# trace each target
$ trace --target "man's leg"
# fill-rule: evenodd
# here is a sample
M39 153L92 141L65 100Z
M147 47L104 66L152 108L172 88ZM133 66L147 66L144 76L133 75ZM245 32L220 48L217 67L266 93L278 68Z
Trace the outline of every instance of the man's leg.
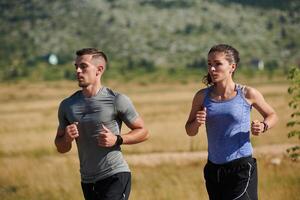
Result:
M92 183L82 183L81 181L81 185L85 200L97 200L96 193L94 191L94 184Z
M94 189L97 194L98 198L97 200L128 200L130 192L131 186L131 173L127 172L121 172L123 173L118 173L112 176L102 180L98 181L95 183L95 187Z

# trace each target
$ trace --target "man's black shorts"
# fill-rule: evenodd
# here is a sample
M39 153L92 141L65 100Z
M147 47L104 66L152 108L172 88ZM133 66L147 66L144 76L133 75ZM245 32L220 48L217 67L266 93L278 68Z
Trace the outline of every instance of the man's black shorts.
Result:
M131 186L131 173L129 172L121 172L123 173L118 173L102 180L100 180L95 183L81 183L82 188L85 199L86 200L128 200L130 192Z

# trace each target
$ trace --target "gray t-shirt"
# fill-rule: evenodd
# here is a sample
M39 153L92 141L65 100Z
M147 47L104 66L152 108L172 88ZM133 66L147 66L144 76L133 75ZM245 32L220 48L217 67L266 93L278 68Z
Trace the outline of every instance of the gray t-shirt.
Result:
M64 130L66 126L75 122L79 122L78 126L79 136L76 140L80 163L81 182L90 183L94 182L120 172L130 172L128 165L122 155L120 146L116 146L108 148L98 146L97 141L97 137L101 129L103 124L115 134L118 135L121 129L122 121L130 123L134 121L138 116L138 114L129 98L122 94L117 93L106 87L102 87L96 96L88 98L84 96L81 90L76 92L68 98L64 99L61 103L58 111L59 129Z

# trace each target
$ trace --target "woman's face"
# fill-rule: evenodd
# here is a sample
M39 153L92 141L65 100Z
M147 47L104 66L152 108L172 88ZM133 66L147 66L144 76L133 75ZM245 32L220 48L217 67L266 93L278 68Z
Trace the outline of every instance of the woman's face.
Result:
M227 78L232 78L232 74L234 71L236 67L236 64L230 64L228 60L226 58L226 54L222 52L213 52L208 55L208 72L211 78L213 83L219 82L225 80L229 79Z

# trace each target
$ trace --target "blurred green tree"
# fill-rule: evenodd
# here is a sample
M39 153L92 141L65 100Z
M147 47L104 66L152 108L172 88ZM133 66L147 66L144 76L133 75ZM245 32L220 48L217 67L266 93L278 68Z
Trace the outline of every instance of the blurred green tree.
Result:
M298 137L299 141L300 139L300 131L299 127L300 123L300 118L299 120L300 113L299 109L300 103L300 69L296 67L294 67L289 71L288 78L291 82L291 86L288 88L288 92L291 96L292 94L292 99L289 103L289 107L291 107L294 111L291 115L291 120L287 123L287 127L293 127L294 129L288 133L288 137ZM300 145L296 145L286 150L288 152L290 157L294 160L298 160L300 156ZM297 127L299 128L297 130L296 126Z

